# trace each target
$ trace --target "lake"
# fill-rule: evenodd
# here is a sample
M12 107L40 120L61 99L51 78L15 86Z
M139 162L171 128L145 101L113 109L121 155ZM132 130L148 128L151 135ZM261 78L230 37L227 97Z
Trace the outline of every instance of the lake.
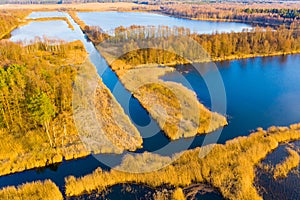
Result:
M217 31L220 32L229 32L233 31L236 32L240 32L244 29L251 29L250 25L244 23L226 22L200 21L172 17L164 15L151 13L141 12L78 12L77 14L79 18L85 22L85 24L92 26L99 26L105 31L110 31L120 26L128 27L132 25L153 26L166 26L173 27L173 26L189 28L192 32L199 33L204 33L209 34Z
M280 126L286 126L300 121L300 59L300 55L290 55L286 56L266 57L219 62L216 63L223 80L227 98L227 112L229 125L224 128L218 143L223 143L230 139L243 135L248 135L250 131L254 130L258 127L268 128L273 125ZM161 79L178 82L185 84L182 77L191 85L193 90L197 93L198 99L208 107L211 107L210 102L210 96L206 85L196 68L188 65L179 67L180 75L176 72L168 74Z
M259 127L266 128L273 125L288 125L300 121L300 55L283 56L245 59L221 62L216 63L223 80L227 97L227 112L229 125L224 128L220 137L217 143L223 143L230 139L240 136L247 135L253 130ZM84 43L85 47L90 54L90 58L106 86L113 92L118 102L123 106L126 114L128 114L133 122L138 128L144 138L143 149L139 149L136 153L141 153L147 151L159 153L163 155L168 155L189 148L194 148L202 144L204 136L198 136L194 138L182 139L170 142L160 130L156 127L157 133L153 137L148 137L149 134L142 128L153 120L141 106L137 100L131 97L131 95L120 83L116 75L107 65L105 61L90 41L88 41L79 28L69 16L64 13L54 12L33 12L29 17L35 18L49 16L67 16L74 26L75 30L71 30L65 21L45 21L42 28L37 25L41 22L34 22L14 30L11 40L18 41L13 38L24 36L22 37L28 40L37 36L49 36L66 37L60 34L65 32L67 41L79 39ZM99 163L92 155L86 158L70 161L65 161L58 165L36 170L31 170L6 176L0 177L0 187L22 184L27 181L42 180L49 178L52 180L64 191L64 177L70 175L81 176L90 173L99 166L104 167L104 165ZM211 105L210 95L203 79L199 74L198 70L189 65L182 65L177 68L177 72L167 74L161 79L169 80L177 82L188 81L202 103L208 107L212 106ZM133 13L103 12L102 14L107 13L107 18L121 14L129 15L153 16L153 24L157 17L164 17L170 20L180 20L188 26L191 23L200 23L200 21L193 21L185 19L179 19L166 16L146 13ZM114 160L115 164L119 163L123 155L100 155L97 157L101 160L109 159ZM92 13L87 14L83 13L79 13L79 18L85 15L90 17L86 23L94 17ZM94 18L94 24L104 21L104 18ZM127 102L123 99L124 95L130 99L129 107L125 107ZM108 31L113 27L108 20L107 25ZM296 188L300 186L299 178L295 185ZM113 91L117 85L119 88L118 93ZM229 26L227 22L219 22L225 26ZM55 22L61 28L55 29ZM168 149L160 150L167 145ZM131 23L139 19L132 19ZM215 133L209 134L213 138ZM206 22L213 24L217 22ZM209 195L206 199L212 198ZM96 17L100 13L95 13Z
M73 41L80 39L80 35L75 33L76 32L69 28L67 22L62 20L55 20L51 21L35 21L31 22L12 31L10 40L16 42L21 41L26 43L24 44L29 44L37 37L41 37L39 38L43 39L43 37L47 37L47 39L56 40L62 40L70 42ZM60 12L33 12L26 18L29 19L47 18L52 17L66 17L67 15L66 13Z

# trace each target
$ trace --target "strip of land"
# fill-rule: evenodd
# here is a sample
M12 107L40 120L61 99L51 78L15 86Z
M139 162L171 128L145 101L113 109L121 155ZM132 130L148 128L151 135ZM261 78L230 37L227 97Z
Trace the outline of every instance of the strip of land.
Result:
M133 151L142 146L142 138L138 131L124 112L123 108L121 107L112 94L99 77L95 67L90 62L86 62L83 66L78 75L74 85L73 97L74 117L79 136L87 148L94 153L121 153L125 150Z
M15 29L18 25L22 23L23 19L31 12L29 11L20 10L16 10L13 12L4 11L0 13L0 25L1 23L0 30L0 40L10 34L11 31Z

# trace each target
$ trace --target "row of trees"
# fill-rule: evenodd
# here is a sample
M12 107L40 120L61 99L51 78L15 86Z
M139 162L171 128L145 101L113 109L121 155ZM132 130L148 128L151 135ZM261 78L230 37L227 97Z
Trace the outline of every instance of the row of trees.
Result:
M217 33L210 35L194 35L192 36L208 53L213 59L236 55L237 57L250 54L257 55L266 55L276 53L288 53L295 52L300 50L300 34L298 29L288 29L282 26L275 31L270 28L263 29L261 28L256 28L251 31L244 31L240 33Z

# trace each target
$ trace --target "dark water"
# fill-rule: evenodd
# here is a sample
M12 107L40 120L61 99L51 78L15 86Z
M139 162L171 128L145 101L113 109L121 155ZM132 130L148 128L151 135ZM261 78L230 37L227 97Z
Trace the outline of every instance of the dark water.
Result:
M192 32L201 33L205 33L209 34L217 31L220 32L230 32L232 31L237 32L241 32L242 30L247 28L250 29L251 27L250 25L242 23L228 22L222 22L202 21L192 20L172 17L164 15L151 13L139 12L78 12L79 18L83 20L87 25L95 26L99 26L105 31L109 31L114 29L120 26L128 27L132 25L153 26L168 26L173 27L173 26L189 28Z
M218 142L223 143L230 139L243 135L248 135L250 131L260 127L267 128L273 125L284 126L292 124L300 121L300 55L283 56L259 58L254 58L222 62L216 63L218 67L223 80L227 98L227 112L229 125L224 128ZM211 107L210 96L207 87L198 72L197 69L191 66L182 66L180 77L176 72L165 75L162 79L180 82L188 81L192 88L197 94L200 101L208 107ZM193 142L193 146L197 146L197 139Z
M266 128L272 125L288 125L300 121L300 54L280 57L256 58L216 63L223 79L227 97L227 111L229 124L223 131L218 141L219 143L223 143L228 140L241 135L248 135L250 131L258 127ZM69 19L76 29L71 33L83 42L87 50L90 54L90 58L107 87L111 90L114 95L143 136L143 149L138 150L136 153L147 151L159 153L163 155L170 155L175 152L194 147L201 146L204 136L198 136L194 138L177 140L170 142L159 129L155 122L141 106L137 100L131 97L131 95L120 83L114 72L112 72L105 61L95 48L92 43L88 41L74 21ZM86 158L64 162L60 165L37 170L31 170L6 176L0 177L0 187L11 185L17 185L35 180L51 179L64 191L64 177L71 175L78 177L90 173L99 166L106 167L91 155ZM182 66L178 68L181 73L170 73L161 79L180 82L181 80L186 81L190 84L198 96L199 100L207 106L211 107L211 101L207 87L196 69L190 66ZM98 160L112 160L117 164L121 161L122 155L118 156L114 155L98 155ZM112 188L113 192L111 194L113 198L120 193L118 186ZM143 128L150 124L152 125L150 130ZM218 136L215 132L209 135L213 137ZM142 188L140 199L145 195ZM212 194L204 198L206 199L213 198Z
M278 180L274 180L272 173L263 170L258 168L256 172L256 179L255 183L259 189L260 195L266 200L278 199L285 200L289 200L300 199L300 168L298 165L298 169L294 169L288 174L287 178L279 178ZM285 160L288 155L286 148L289 145L282 145L266 157L261 163L267 164L274 167L279 163ZM299 150L300 145L300 141L292 142L292 149Z

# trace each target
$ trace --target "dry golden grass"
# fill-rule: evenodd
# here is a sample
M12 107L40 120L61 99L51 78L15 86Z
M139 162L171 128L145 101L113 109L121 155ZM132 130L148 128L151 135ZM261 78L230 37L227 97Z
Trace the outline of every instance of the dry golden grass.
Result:
M300 161L300 157L297 151L294 150L290 148L287 148L289 155L283 162L276 165L274 171L274 175L273 175L275 179L282 178L288 177L287 176L290 171L298 166Z
M96 90L95 101L96 115L98 120L102 125L102 129L104 133L111 142L117 147L123 150L126 149L132 151L136 150L137 148L141 147L142 143L142 139L138 131L131 122L128 116L124 112L123 108L119 104L109 90L103 83L99 81L99 85L98 85Z
M133 93L134 97L138 99L142 105L158 123L160 127L170 139L174 140L183 137L192 137L198 134L203 134L211 132L223 126L227 125L227 121L225 117L217 113L211 112L198 101L195 93L178 83L172 82L165 82L159 79L163 75L174 70L174 68L168 67L159 67L156 65L144 65L134 66L125 70L122 66L126 65L122 61L117 60L110 65L115 71L126 88Z
M73 95L74 116L79 133L87 148L94 153L121 153L125 150L129 150L133 151L142 146L142 139L138 131L134 126L127 115L106 86L103 84L98 75L95 67L88 61L86 61L80 71L75 82L75 89Z
M41 181L33 182L24 184L17 187L7 187L0 190L0 199L3 200L42 200L40 199L47 200L60 200L64 199L59 189L52 181L48 180L42 182Z
M184 195L183 190L180 188L176 188L173 192L172 196L172 200L185 200L186 199Z
M267 131L259 130L251 134L247 137L239 137L229 141L224 145L219 144L186 151L173 157L174 161L173 163L159 170L146 173L130 173L113 169L109 171L103 171L99 169L89 175L77 179L73 176L66 178L66 196L73 196L78 195L96 190L101 191L106 188L119 183L136 183L149 185L155 187L163 185L168 185L178 187L183 187L191 185L193 183L207 183L217 188L226 199L244 199L249 200L262 199L257 192L253 184L255 175L254 170L255 166L271 152L278 147L279 143L297 140L300 140L300 123L289 127L270 127ZM141 166L141 168L145 167L143 155L138 155L134 160L131 156L131 162L124 160L118 169L123 169L135 171ZM159 156L155 155L157 162L160 162ZM165 161L166 157L161 159ZM148 157L152 155L148 153Z

